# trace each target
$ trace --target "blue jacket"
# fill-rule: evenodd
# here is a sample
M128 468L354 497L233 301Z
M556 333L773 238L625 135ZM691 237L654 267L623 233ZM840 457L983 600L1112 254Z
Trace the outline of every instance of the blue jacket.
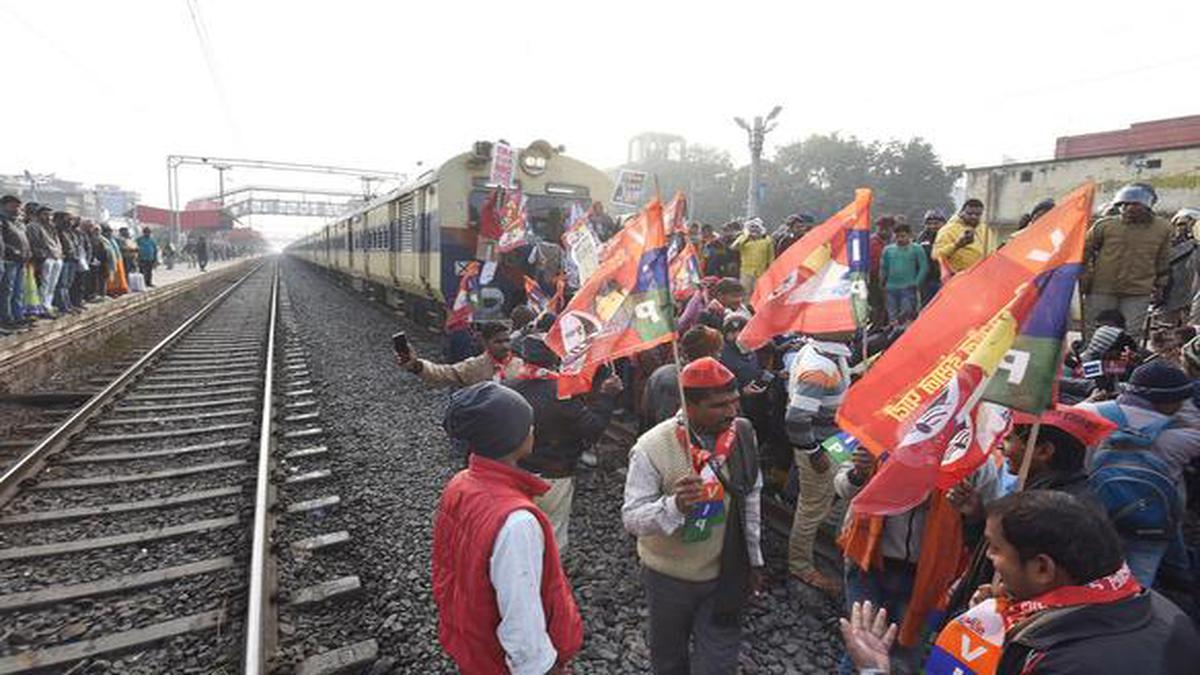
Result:
M152 262L157 260L158 246L152 237L148 235L142 235L136 240L138 248L139 260L145 262Z

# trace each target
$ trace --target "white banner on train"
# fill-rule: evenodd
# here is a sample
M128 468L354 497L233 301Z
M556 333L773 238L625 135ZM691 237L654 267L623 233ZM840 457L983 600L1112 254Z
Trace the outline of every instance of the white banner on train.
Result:
M498 186L507 189L514 188L514 182L516 163L516 154L512 147L502 140L493 145L492 158L488 185L492 187Z

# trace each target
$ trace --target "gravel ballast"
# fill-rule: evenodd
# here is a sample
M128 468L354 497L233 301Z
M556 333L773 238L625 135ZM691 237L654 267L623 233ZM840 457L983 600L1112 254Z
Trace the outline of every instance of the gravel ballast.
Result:
M353 539L337 555L354 557L364 593L341 610L343 644L373 638L379 641L380 659L372 673L455 673L437 641L437 615L430 588L430 552L433 516L442 487L463 463L452 451L440 424L447 390L431 389L395 367L390 344L391 333L405 329L418 354L440 361L438 338L398 318L393 311L333 281L328 275L305 263L289 259L283 263L283 277L308 356L312 385L321 408L322 443L329 446L328 457L320 463L334 472L334 480L324 492L342 497L331 520L351 533ZM632 538L623 531L620 516L625 448L606 448L598 468L582 472L578 478L571 525L571 550L564 560L585 622L585 642L573 666L578 673L648 673L649 657L645 640L645 602ZM785 570L786 540L771 530L763 538L770 576L766 596L747 613L741 671L776 674L832 672L841 651L836 605L788 589ZM300 634L305 626L290 627Z

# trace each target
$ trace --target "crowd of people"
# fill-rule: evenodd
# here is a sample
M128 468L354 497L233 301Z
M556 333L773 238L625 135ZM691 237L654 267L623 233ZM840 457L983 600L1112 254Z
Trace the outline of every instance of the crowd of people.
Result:
M862 448L835 462L832 443L845 441L835 417L850 382L935 298L945 280L977 264L1006 243L984 220L984 204L971 198L949 220L932 208L917 233L900 217L878 218L870 238L870 328L848 340L785 334L758 351L743 350L737 339L752 314L746 297L772 261L802 238L816 219L792 215L772 237L760 220L689 228L705 280L699 289L676 298L678 342L605 366L588 394L563 399L555 394L561 360L546 344L554 316L510 297L511 321L477 324L481 353L441 365L411 352L396 356L400 366L429 384L454 387L443 426L468 454L467 467L447 485L435 522L434 583L442 644L464 673L565 673L583 638L581 620L559 557L568 547L575 474L595 461L589 456L606 426L618 419L637 425L640 436L629 452L621 526L636 540L647 600L650 657L655 674L736 673L741 640L738 618L764 584L761 504L767 497L795 504L788 549L789 584L796 593L822 593L845 602L843 673L920 672L945 621L994 600L1004 621L1003 648L993 673L1191 673L1200 662L1198 557L1184 533L1200 502L1200 381L1198 209L1184 209L1169 221L1153 212L1156 197L1150 185L1125 186L1089 230L1082 279L1083 330L1066 355L1059 404L1036 420L1017 416L997 454L962 482L901 513L880 517L848 512L837 539L845 561L840 575L828 575L815 564L814 542L836 499L852 499L880 471L879 459ZM1049 200L1035 205L1009 240L1054 207ZM592 229L603 240L617 229L601 210Z
M160 261L172 268L176 255L174 246L168 242L161 246L147 226L135 237L126 226L114 231L106 222L101 224L36 202L23 203L15 195L4 195L0 200L0 336L27 329L40 320L53 320L65 315L81 312L89 304L154 287L153 274ZM202 270L206 267L209 253L207 240L201 236L189 244L190 260L197 260Z

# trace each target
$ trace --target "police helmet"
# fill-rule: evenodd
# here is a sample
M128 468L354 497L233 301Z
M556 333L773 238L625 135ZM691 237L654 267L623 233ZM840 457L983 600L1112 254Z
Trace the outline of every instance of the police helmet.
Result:
M1148 209L1152 209L1157 200L1157 195L1152 186L1144 183L1131 183L1120 188L1114 197L1112 203L1117 206L1130 203L1137 203L1141 204Z

